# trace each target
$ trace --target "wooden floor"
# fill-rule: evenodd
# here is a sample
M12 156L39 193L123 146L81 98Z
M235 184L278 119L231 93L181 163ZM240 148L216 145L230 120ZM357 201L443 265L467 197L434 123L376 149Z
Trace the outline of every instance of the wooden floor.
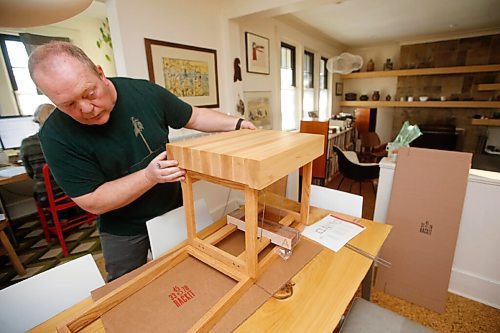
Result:
M392 311L432 328L441 333L500 333L500 310L466 298L450 293L448 295L445 312L440 314L409 302L384 293L372 288L372 302ZM351 188L352 181L344 179L339 190L363 195L363 218L373 219L376 195L374 191L373 186L369 183L363 183L360 190L359 183L353 184ZM340 177L337 177L325 186L337 189L340 182Z

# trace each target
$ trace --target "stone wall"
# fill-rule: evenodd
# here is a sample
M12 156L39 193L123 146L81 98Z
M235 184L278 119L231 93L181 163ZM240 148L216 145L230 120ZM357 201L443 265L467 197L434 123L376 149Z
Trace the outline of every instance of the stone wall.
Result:
M494 35L402 46L400 52L400 69L424 68L477 65L500 64L500 34ZM500 83L500 72L492 73L475 73L444 75L398 77L396 98L412 96L417 100L419 96L428 96L430 100L439 100L442 95L448 100L467 101L472 100L479 101L500 100L500 91L477 91L477 85L481 83ZM481 140L486 134L486 128L479 126L471 126L471 120L474 115L478 115L491 117L493 113L500 109L487 109L465 108L461 109L449 108L396 108L393 121L393 138L397 134L403 122L409 120L411 124L455 124L457 128L461 128L465 130L458 149L463 151L474 152L481 148Z

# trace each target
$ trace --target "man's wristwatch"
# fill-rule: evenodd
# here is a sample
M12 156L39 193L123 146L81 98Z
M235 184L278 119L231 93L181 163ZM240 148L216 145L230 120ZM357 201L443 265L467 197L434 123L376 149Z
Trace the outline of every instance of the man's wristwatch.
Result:
M245 120L241 118L239 118L236 124L235 129L235 130L239 130L241 126L241 123Z

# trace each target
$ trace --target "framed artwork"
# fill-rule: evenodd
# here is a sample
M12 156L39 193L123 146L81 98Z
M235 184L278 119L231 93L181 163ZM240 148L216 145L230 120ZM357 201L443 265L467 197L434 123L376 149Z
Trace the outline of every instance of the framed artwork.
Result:
M264 74L270 74L269 53L269 39L249 32L245 32L246 48L246 54L247 72L253 73Z
M219 100L216 50L149 39L145 39L145 46L147 59L149 80L167 89L182 100L194 106L205 107L219 107Z
M271 97L271 91L254 91L252 92L244 92L245 105L244 118L250 121L258 128L268 129L272 129Z
M335 95L337 96L341 96L343 93L343 83L339 82L336 82L335 89Z

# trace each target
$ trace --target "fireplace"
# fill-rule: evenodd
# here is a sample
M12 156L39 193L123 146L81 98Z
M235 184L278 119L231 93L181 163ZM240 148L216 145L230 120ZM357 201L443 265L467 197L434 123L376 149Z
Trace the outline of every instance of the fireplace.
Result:
M457 148L458 138L461 132L456 129L455 125L447 124L420 124L419 127L423 135L419 137L411 143L411 147L416 147L455 151L460 149Z

